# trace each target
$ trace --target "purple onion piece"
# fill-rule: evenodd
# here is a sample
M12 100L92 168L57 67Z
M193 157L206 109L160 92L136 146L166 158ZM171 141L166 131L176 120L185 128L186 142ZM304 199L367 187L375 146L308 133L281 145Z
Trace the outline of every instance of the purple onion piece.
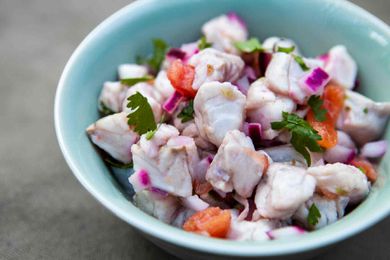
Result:
M310 94L316 94L321 93L326 84L329 82L330 78L328 74L322 69L320 67L316 67L318 68L313 69L310 73L303 77L299 82L300 86L304 88L304 90Z
M246 66L244 70L244 74L247 78L249 81L251 83L257 79L255 72L253 68L249 66Z
M131 183L135 192L136 192L149 188L151 185L151 181L149 175L147 171L141 169L133 173L129 178L130 185Z
M247 26L244 20L236 13L232 11L226 14L229 20L232 21L239 23L242 27L246 29L247 27Z
M172 114L176 109L180 103L181 102L182 102L184 98L179 92L175 91L172 95L172 96L168 98L168 99L163 105L163 109L169 113Z
M250 83L247 77L247 76L244 76L242 77L235 82L235 84L240 92L244 94L245 95L247 95L248 89L249 91Z
M355 158L356 154L356 149L343 146L338 144L338 145L326 150L324 154L324 159L329 163L335 163L339 162L344 163L348 163L352 161Z
M253 143L255 147L259 147L261 143L262 135L262 128L260 123L248 123L247 127L248 135L252 140Z
M183 61L184 60L186 56L186 52L185 52L179 48L171 48L167 53L166 55L168 59L174 60L179 59Z
M263 74L265 74L265 72L272 58L272 53L265 52L261 52L259 57L260 61L260 69Z
M371 142L367 143L361 148L361 152L360 153L363 157L370 158L377 158L381 157L386 153L388 144L386 140L381 140L379 141Z

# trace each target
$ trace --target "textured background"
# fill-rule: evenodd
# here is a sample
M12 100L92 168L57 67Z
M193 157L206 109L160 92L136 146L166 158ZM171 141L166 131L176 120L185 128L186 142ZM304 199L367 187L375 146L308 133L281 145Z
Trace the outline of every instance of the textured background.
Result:
M66 61L79 43L99 22L131 1L119 0L71 0L65 1L37 0L33 1L11 0L0 0L0 246L0 259L171 259L175 259L140 236L128 225L114 216L88 194L71 174L58 148L53 127L53 103L56 85ZM356 259L390 259L389 243L390 233L390 217L368 230L344 242L325 255L316 258L316 260L331 259L335 260ZM358 4L390 23L390 0L353 0Z

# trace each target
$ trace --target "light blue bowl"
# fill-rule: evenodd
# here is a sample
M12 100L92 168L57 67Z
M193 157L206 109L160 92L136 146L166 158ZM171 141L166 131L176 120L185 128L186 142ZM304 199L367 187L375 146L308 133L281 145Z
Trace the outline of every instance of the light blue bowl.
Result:
M134 61L134 57L139 54L148 54L151 50L150 39L159 37L166 39L173 47L199 38L201 25L210 18L229 11L234 10L247 21L251 35L261 38L275 35L293 38L307 56L323 53L333 45L345 44L359 64L359 76L363 91L370 97L380 101L390 100L390 30L384 23L365 11L346 1L320 0L303 1L291 0L258 1L244 0L213 0L202 0L184 1L180 0L160 1L147 0L137 2L122 9L107 19L88 35L76 50L68 62L60 80L55 101L55 126L59 143L65 158L77 178L92 195L116 215L143 233L154 242L172 253L187 258L202 259L228 256L235 257L299 256L317 253L319 249L330 245L353 235L367 228L388 215L390 211L390 184L386 180L390 172L388 163L389 155L383 160L380 167L382 177L368 198L357 209L335 224L304 236L277 241L257 242L235 242L208 238L188 233L165 224L145 214L134 206L126 197L90 143L85 133L85 128L98 119L97 100L103 81L115 79L117 66L122 63ZM388 140L389 131L385 134Z

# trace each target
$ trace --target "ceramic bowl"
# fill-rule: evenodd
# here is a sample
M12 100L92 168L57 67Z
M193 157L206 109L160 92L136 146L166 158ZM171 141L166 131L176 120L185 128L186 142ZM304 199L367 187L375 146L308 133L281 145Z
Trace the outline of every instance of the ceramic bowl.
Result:
M185 232L165 224L145 214L133 205L109 170L105 165L88 139L85 130L87 126L98 119L97 100L103 81L115 80L117 66L122 63L133 62L136 55L147 54L151 51L151 38L162 38L168 41L170 45L176 46L199 38L201 25L210 18L233 10L244 18L249 27L250 35L263 39L270 36L282 36L294 39L306 56L322 54L335 44L344 44L358 63L361 91L373 99L380 101L390 100L390 29L382 21L360 8L346 1L328 0L275 0L271 1L233 0L195 0L191 1L175 0L160 1L154 0L145 0L136 2L118 11L103 22L87 36L75 51L66 66L59 83L55 103L55 127L59 143L65 158L76 177L89 192L108 209L152 240L156 244L176 255L188 259L218 259L256 257L266 258L271 257L303 257L317 253L322 249L349 237L369 227L388 215L390 211L390 184L387 180L390 170L388 162L389 156L382 160L380 167L381 178L368 197L359 207L336 223L320 230L303 236L280 240L260 242L236 242L209 238Z

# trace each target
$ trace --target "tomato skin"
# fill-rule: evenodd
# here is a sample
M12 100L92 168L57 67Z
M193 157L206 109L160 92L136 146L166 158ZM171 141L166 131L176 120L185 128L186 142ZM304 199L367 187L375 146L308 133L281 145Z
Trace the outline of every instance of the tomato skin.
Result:
M194 79L195 73L195 69L190 65L184 64L180 59L176 59L178 60L173 61L168 69L167 74L167 76L175 90L181 94L186 97L193 98L194 98L196 94L196 90L192 89L192 84Z
M189 218L183 225L183 229L189 232L193 232L211 236L212 237L221 238L225 238L229 230L231 221L231 214L229 210L223 210L218 207L210 207L202 211L196 213Z
M319 145L327 149L334 147L337 144L338 140L337 136L337 132L332 121L327 118L325 121L321 122L316 120L314 116L314 113L310 110L307 115L307 120L308 122L318 133L321 136L322 140L317 141Z
M362 170L367 177L369 181L374 182L376 181L378 177L378 173L377 172L374 168L372 164L368 161L364 159L360 158L356 158L350 162L350 164Z
M333 147L338 143L337 132L335 126L339 115L344 105L345 93L343 88L337 85L333 84L328 84L325 89L322 98L323 102L323 106L327 111L325 120L321 122L316 120L313 111L309 110L306 118L309 123L319 134L323 139L317 142L321 146L328 149Z
M325 89L322 98L324 102L323 105L324 107L327 111L327 120L330 120L335 125L337 121L339 115L343 108L344 104L345 96L345 92L343 88L335 84L328 84Z

